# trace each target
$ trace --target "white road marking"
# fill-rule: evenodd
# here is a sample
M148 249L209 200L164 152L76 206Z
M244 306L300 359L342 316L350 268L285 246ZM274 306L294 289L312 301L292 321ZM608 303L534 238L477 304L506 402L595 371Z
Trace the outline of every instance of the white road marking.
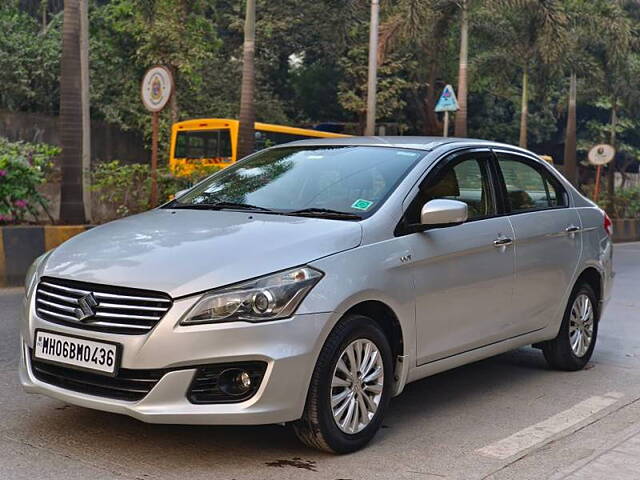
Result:
M618 392L612 392L599 396L593 396L577 404L570 408L534 425L530 426L508 437L475 451L484 456L500 459L506 459L522 451L544 442L553 436L583 421L620 400L624 395Z

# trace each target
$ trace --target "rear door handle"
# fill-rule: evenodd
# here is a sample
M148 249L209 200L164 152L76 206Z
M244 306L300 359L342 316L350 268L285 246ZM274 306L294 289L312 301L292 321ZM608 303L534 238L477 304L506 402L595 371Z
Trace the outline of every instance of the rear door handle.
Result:
M578 226L572 225L565 229L565 232L570 233L576 233L580 231L582 229Z
M505 247L510 245L514 242L511 238L507 237L501 237L493 241L493 245L496 247Z

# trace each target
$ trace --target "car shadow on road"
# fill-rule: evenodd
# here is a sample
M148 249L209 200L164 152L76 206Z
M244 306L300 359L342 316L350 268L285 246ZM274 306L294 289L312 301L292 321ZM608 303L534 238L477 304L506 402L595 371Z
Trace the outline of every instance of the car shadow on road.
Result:
M22 423L20 429L29 439L44 447L61 450L72 457L76 456L86 461L106 461L119 465L131 465L134 471L144 470L157 475L175 473L180 465L187 465L195 471L216 468L240 472L249 467L296 468L313 471L321 465L326 467L346 460L307 449L298 443L290 429L276 426L240 427L160 425L146 424L129 417L70 406L49 399L36 403ZM370 454L377 451L401 453L407 443L432 441L446 443L448 432L456 428L468 428L469 416L479 415L477 404L501 396L508 397L515 387L536 383L551 374L538 350L521 349L503 355L452 370L408 385L402 395L393 400L382 430L368 450Z

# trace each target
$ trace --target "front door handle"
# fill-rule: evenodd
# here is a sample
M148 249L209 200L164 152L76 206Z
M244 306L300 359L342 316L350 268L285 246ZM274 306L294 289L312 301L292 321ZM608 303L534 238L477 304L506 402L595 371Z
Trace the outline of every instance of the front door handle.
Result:
M511 238L507 237L500 237L492 242L495 247L505 247L510 245L514 242Z

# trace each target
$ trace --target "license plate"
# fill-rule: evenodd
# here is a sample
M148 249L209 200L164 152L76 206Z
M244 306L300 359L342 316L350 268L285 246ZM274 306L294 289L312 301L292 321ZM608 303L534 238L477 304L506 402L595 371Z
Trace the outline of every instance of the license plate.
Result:
M110 375L115 375L118 363L119 345L72 336L56 334L46 331L37 330L34 353L36 359L83 370Z

